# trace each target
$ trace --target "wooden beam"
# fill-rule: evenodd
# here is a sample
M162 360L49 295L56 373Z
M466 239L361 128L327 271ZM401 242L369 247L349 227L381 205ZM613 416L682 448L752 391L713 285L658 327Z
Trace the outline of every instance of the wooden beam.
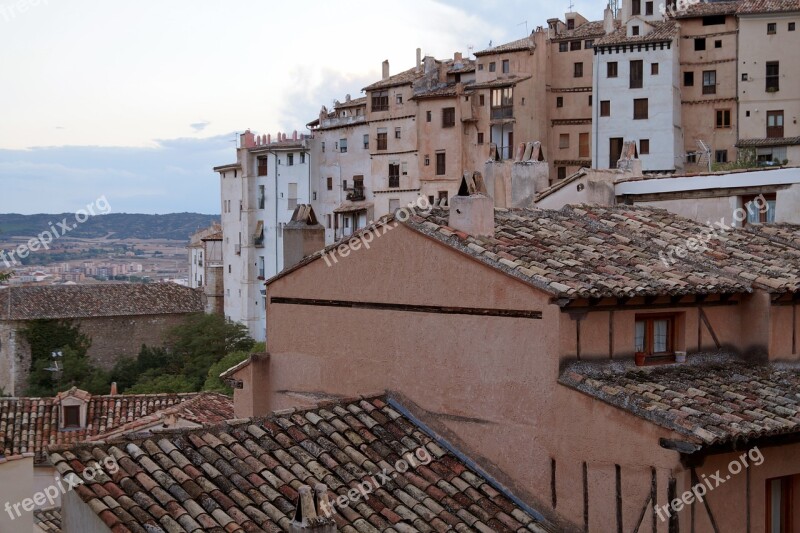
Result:
M721 344L702 307L698 308L700 316L702 320L712 337L715 343L717 349L721 349Z
M727 301L687 302L677 304L667 303L655 303L650 305L644 304L618 305L599 305L594 307L584 306L572 306L571 304L561 308L561 312L565 312L572 313L579 310L586 313L616 311L641 310L659 310L668 309L691 308L701 306L706 307L735 306L739 304L739 300L729 300Z

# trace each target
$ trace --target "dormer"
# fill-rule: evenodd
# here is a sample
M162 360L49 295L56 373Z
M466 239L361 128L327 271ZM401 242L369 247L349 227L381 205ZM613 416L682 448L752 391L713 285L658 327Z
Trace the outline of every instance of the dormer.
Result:
M639 17L647 21L654 22L663 19L660 11L655 3L655 0L624 0L622 5L621 16L623 22L627 22L633 17Z
M69 431L85 429L87 424L87 418L89 402L91 398L91 394L85 391L72 387L70 390L59 393L56 397L55 403L58 409L58 427L59 431Z
M647 35L654 27L641 17L632 17L626 24L626 34L628 38Z

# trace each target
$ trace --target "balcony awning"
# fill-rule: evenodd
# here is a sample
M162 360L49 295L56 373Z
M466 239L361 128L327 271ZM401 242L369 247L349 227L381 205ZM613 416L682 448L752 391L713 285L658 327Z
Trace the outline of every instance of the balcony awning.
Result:
M365 211L373 207L373 202L350 202L341 205L334 210L334 213L349 213L361 211Z

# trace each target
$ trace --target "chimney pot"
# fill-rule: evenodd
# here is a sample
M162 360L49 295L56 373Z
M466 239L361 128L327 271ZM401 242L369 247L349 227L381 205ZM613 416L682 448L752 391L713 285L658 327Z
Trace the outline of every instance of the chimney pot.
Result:
M382 79L384 80L389 78L390 76L389 60L384 60L382 64Z
M483 178L478 171L473 174L465 173L458 194L450 199L449 219L448 225L452 228L473 236L479 236L490 237L494 236L495 225L494 216L494 200L486 194Z
M420 70L422 61L422 52L421 48L417 48L416 51L416 67L418 71Z
M333 515L331 507L328 506L327 489L324 485L317 485L316 489L313 493L310 486L304 485L298 488L298 499L296 508L293 519L290 524L290 533L302 533L306 532L327 533L333 533L337 531L337 525L329 515ZM314 492L316 492L316 501Z
M112 381L109 394L113 396L118 394L117 385L117 383Z

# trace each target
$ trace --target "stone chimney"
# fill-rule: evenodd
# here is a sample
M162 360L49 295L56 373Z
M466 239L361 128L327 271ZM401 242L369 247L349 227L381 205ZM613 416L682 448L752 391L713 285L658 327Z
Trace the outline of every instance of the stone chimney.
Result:
M419 73L421 71L422 59L422 52L421 48L417 48L416 51L416 68Z
M117 383L116 382L112 382L111 385L109 395L113 396L118 395Z
M390 76L389 60L384 60L382 64L382 79L384 80L389 78Z
M347 103L351 102L351 96L350 94L346 94L345 101Z
M325 533L334 533L338 530L336 524L332 517L335 511L329 500L327 487L322 484L317 484L313 493L310 486L303 485L298 488L298 499L295 512L289 529L290 533L302 533L306 532Z
M301 203L294 211L291 221L284 226L283 235L284 261L284 268L288 268L298 263L304 258L324 248L325 242L324 227L317 220L311 205Z
M606 6L604 13L603 25L603 29L606 34L609 34L613 32L615 28L614 20L614 16L610 6Z
M463 232L469 235L490 237L494 235L494 200L488 196L482 176L479 172L470 173L466 172L463 177L458 195L452 197L450 201L448 225L455 230Z

